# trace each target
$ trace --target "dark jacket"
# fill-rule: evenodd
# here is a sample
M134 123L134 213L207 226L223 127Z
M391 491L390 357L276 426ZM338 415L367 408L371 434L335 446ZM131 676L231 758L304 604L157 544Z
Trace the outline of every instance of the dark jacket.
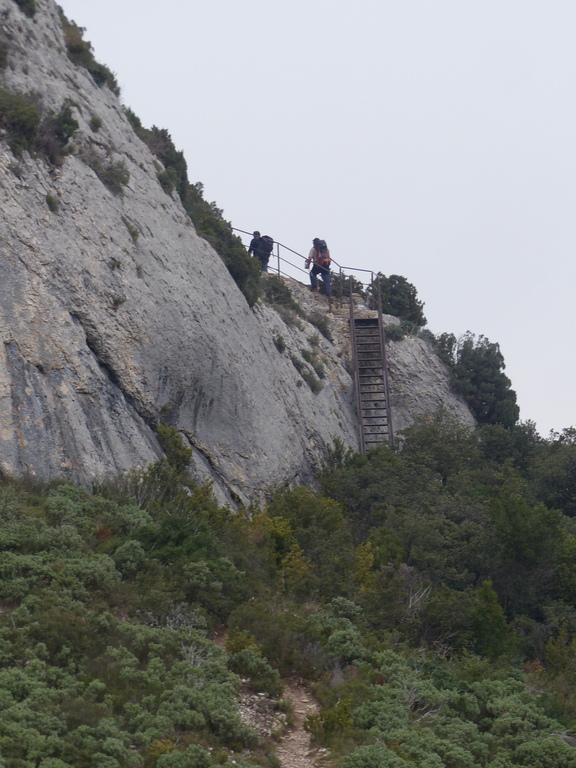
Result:
M254 237L251 242L248 251L249 255L259 256L259 246L261 241L261 237Z

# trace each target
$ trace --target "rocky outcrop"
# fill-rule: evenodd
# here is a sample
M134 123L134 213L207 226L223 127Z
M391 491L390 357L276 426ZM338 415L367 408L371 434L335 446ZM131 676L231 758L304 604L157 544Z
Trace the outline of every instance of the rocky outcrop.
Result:
M341 349L325 340L303 319L288 327L274 309L260 304L251 311L217 254L197 234L175 195L166 195L158 180L158 164L130 127L118 98L107 88L98 88L87 71L71 63L66 55L58 9L53 0L36 0L37 12L33 20L25 16L13 0L0 0L0 21L9 56L2 80L9 91L37 94L43 115L69 104L79 125L72 139L75 149L59 167L24 152L21 158L14 157L5 139L0 139L0 280L0 465L4 472L50 478L62 475L81 482L152 461L161 454L154 429L160 419L178 428L194 448L193 467L199 478L213 479L220 500L245 501L263 494L272 485L310 481L326 446L336 437L357 448L352 386ZM396 417L401 425L438 404L457 403L462 420L471 420L467 410L448 392L446 371L421 341L399 343L391 357ZM113 194L86 161L95 157L110 168L124 167L130 174L121 194ZM313 368L301 355L304 348L326 371L320 387L310 387Z

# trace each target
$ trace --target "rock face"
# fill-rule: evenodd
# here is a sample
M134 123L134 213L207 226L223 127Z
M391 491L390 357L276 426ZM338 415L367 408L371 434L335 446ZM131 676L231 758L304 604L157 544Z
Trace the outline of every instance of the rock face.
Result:
M39 94L42 113L58 112L67 99L80 126L72 138L76 149L58 168L26 153L16 159L0 134L0 333L0 467L10 474L30 473L44 479L62 475L81 482L155 460L161 453L154 429L160 419L178 428L194 448L193 468L199 478L212 478L220 500L247 501L280 484L310 481L325 448L336 436L355 449L357 442L352 383L345 364L345 322L337 316L331 321L338 344L332 345L305 321L288 327L274 309L260 303L251 311L217 254L197 234L175 195L166 195L157 179L158 165L129 125L119 100L107 87L99 88L88 72L67 59L58 9L53 0L36 0L36 17L28 19L13 0L0 0L0 24L8 49L8 64L3 73L4 87L13 92ZM446 371L424 342L415 339L391 345L392 396L397 428L442 404L466 423L474 423L468 411L448 390ZM84 159L96 156L103 164L123 162L130 175L122 194L112 194ZM312 374L310 363L302 359L303 348L324 368L323 389L315 394L300 373Z

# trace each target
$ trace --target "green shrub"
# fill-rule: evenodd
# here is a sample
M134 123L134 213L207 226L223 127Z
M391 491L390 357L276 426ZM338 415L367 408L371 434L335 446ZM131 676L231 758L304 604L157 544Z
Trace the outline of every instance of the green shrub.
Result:
M120 91L117 81L113 73L104 65L98 63L95 58L92 51L92 45L87 41L83 40L84 29L76 25L74 21L69 21L60 7L59 11L64 34L67 53L70 60L76 65L85 68L91 75L97 85L101 87L107 85L114 94L119 95Z
M207 768L211 764L210 753L198 745L191 745L182 751L174 749L160 756L156 764L156 768Z
M59 166L63 163L68 147L68 142L80 125L72 114L72 103L67 99L57 114L49 113L42 121L33 147L53 165Z
M157 178L163 190L166 194L171 195L176 187L178 183L178 178L174 168L170 168L165 170L158 173Z
M323 385L320 380L315 377L310 371L305 370L300 374L304 380L308 385L313 394L318 394L323 390Z
M94 133L97 133L100 129L102 127L103 123L102 119L98 116L94 115L95 116L92 116L89 122L89 126Z
M6 133L9 147L15 156L20 156L23 150L32 150L37 134L40 123L40 112L30 96L25 96L21 94L13 94L4 89L0 88L0 126Z
M416 288L403 277L398 275L386 276L379 272L374 283L369 289L370 294L377 302L378 294L378 282L380 287L380 293L383 313L392 315L411 322L419 326L427 325L427 321L423 313L424 303L418 299Z
M15 0L16 3L27 16L32 18L36 12L36 7L35 0Z
M169 463L176 471L183 472L188 469L192 456L192 450L184 441L177 429L168 426L164 424L159 424L157 430L157 437Z
M263 692L276 697L280 696L282 692L282 686L279 679L279 675L278 671L273 669L254 646L250 646L230 655L229 664L230 669L240 675L250 679L250 685L251 689L257 692Z
M412 763L408 763L396 754L382 745L361 746L355 750L342 761L342 768L408 768Z
M339 273L335 273L331 275L331 283L333 295L339 297L339 296L348 297L350 293L350 287L352 288L352 292L359 295L364 299L368 298L368 294L363 285L358 279L353 276Z
M308 314L306 319L319 330L322 336L332 343L332 335L331 335L328 317L320 312L316 311Z
M298 315L303 317L303 311L299 304L294 299L291 291L282 278L276 275L269 274L262 288L264 300L269 304L275 307L281 306L290 309Z
M286 348L286 344L284 338L280 334L276 336L275 336L273 340L276 347L279 352L282 353L284 352Z
M306 349L302 349L301 352L303 359L311 365L315 372L317 376L321 379L325 378L325 370L323 365L313 353Z
M294 366L302 378L308 385L311 390L314 394L318 394L323 388L322 384L308 368L303 361L294 355L291 355L291 360Z
M123 160L114 161L107 157L105 160L93 151L82 154L82 158L107 188L115 195L119 195L123 194L124 188L129 182L130 176L129 172Z
M51 212L56 213L60 210L60 200L49 192L46 196L46 202Z
M136 244L138 240L140 233L139 229L131 223L129 219L125 216L122 216L122 220L128 231L133 242Z
M385 331L385 336L386 340L396 341L400 341L404 338L406 334L401 324L399 325L393 325L391 324L386 326Z
M477 338L470 331L458 339L452 334L445 333L435 338L435 346L439 356L448 366L450 370L452 388L464 398L479 424L501 424L506 427L511 427L519 420L519 408L516 403L517 397L515 391L511 389L511 382L504 372L505 367L504 358L497 343L493 343L482 335Z
M386 339L394 341L399 341L403 339L407 336L412 336L416 335L421 336L418 325L417 325L411 321L403 321L398 325L388 325L385 329L385 335Z

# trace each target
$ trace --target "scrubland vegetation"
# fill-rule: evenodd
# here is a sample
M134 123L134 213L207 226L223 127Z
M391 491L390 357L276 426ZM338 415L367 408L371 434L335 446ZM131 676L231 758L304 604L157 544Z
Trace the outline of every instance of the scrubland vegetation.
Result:
M576 767L572 729L575 723L576 541L576 434L570 429L543 441L530 425L481 427L470 433L440 414L407 430L395 453L383 447L362 456L332 446L316 492L304 487L276 491L265 508L244 508L235 513L214 503L209 488L196 486L185 472L190 453L171 429L161 428L167 459L89 491L64 484L38 486L4 479L0 494L0 709L0 756L6 768L107 766L207 766L230 763L276 766L271 747L241 722L234 702L242 684L273 698L281 695L280 675L307 678L323 708L306 723L315 743L330 748L331 762L347 767ZM209 641L212 631L226 629L226 652Z
M218 765L277 767L272 745L241 722L236 698L243 687L277 700L282 694L282 679L294 675L307 680L322 706L306 723L314 743L329 748L328 764L345 768L576 768L576 429L541 438L530 423L518 424L518 410L498 345L482 337L429 336L450 369L454 388L466 399L481 426L469 432L440 413L407 429L394 451L384 447L357 456L336 442L328 452L317 488L275 489L266 505L231 510L216 505L208 486L197 486L186 473L191 454L173 430L160 427L166 458L149 467L100 484L91 491L62 483L44 485L2 478L0 484L0 768L207 768ZM260 272L215 204L204 201L201 184L189 184L186 163L165 129L147 129L128 111L133 126L161 162L157 180L167 194L178 193L197 230L214 245L251 305L258 299ZM14 155L38 153L54 166L63 163L78 125L68 101L57 114L42 114L34 97L0 90L0 127ZM425 325L422 302L404 277L378 275L385 310L403 319L398 338ZM100 85L118 89L112 74L95 62L80 28L63 18L68 56ZM267 299L298 320L300 312L280 280L268 278ZM98 167L102 180L120 193L127 180L127 169L119 163ZM303 350L297 364L310 366L321 382L323 367L312 350ZM60 200L48 192L45 204L57 214ZM34 0L17 0L24 12L34 14ZM325 316L315 321L320 333L330 336ZM224 631L227 638L225 650L210 640ZM92 132L103 128L100 118L91 118ZM278 353L286 351L283 337L275 337ZM0 67L10 52L1 44ZM135 242L139 230L124 222Z

